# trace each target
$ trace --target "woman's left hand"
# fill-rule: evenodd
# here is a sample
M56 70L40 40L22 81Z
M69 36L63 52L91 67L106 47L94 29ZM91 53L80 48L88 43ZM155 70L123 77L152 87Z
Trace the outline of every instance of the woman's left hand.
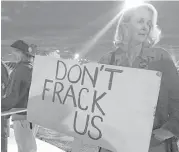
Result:
M169 131L162 128L158 129L157 129L153 131L154 137L158 140L163 141L167 139L172 138L174 135Z

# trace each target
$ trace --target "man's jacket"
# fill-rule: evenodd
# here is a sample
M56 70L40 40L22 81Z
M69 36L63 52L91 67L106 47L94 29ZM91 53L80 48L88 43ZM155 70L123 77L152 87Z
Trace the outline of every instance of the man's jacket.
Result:
M32 72L32 66L30 62L19 62L11 73L10 78L9 84L7 89L6 92L6 98L2 99L2 110L5 111L14 108L27 108L27 106L29 91L31 82ZM20 113L23 114L27 114L25 113Z
M1 61L1 98L5 95L6 89L8 83L8 79L9 77L7 68L5 64Z

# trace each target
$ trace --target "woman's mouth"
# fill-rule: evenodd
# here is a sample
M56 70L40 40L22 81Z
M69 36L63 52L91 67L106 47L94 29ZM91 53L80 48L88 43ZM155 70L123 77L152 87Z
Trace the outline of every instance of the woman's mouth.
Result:
M144 36L145 38L147 34L143 34L142 33L138 34L139 36L144 38Z
M146 34L139 33L141 34L138 35L142 36L146 36Z

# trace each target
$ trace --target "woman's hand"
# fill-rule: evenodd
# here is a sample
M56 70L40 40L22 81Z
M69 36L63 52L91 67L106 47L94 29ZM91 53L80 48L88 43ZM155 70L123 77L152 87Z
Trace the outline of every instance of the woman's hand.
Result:
M166 140L167 139L172 138L174 135L169 131L162 128L158 129L157 129L153 131L154 136L157 140L162 141Z

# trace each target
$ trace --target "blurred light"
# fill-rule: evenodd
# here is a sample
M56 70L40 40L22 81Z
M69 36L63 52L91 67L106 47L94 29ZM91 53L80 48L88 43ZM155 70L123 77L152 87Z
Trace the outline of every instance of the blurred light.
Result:
M88 43L85 43L79 52L80 52L80 57L84 57L89 51L91 51L94 46L103 35L108 31L117 20L121 14L119 12L115 17L106 24L105 27L104 27L96 34L88 41L86 42Z
M126 9L127 9L137 6L142 5L140 4L144 3L145 0L125 0L123 8Z
M60 50L56 50L57 53L60 53Z
M80 52L80 57L84 57L89 51L91 51L94 46L102 36L104 36L105 33L111 28L114 23L118 20L122 13L120 11L117 15L116 13L116 17L115 15L114 18L105 25L105 27L104 27L96 34L88 41L86 41L88 42L84 44L79 52ZM126 9L137 6L143 3L145 2L143 1L150 1L148 0L125 0L123 5L122 8L125 9ZM121 6L120 7L121 9Z
M179 68L179 59L176 63L176 67Z
M80 55L76 53L74 56L74 59L79 59Z
M49 55L56 58L61 58L60 54L56 51L58 50L51 52Z

